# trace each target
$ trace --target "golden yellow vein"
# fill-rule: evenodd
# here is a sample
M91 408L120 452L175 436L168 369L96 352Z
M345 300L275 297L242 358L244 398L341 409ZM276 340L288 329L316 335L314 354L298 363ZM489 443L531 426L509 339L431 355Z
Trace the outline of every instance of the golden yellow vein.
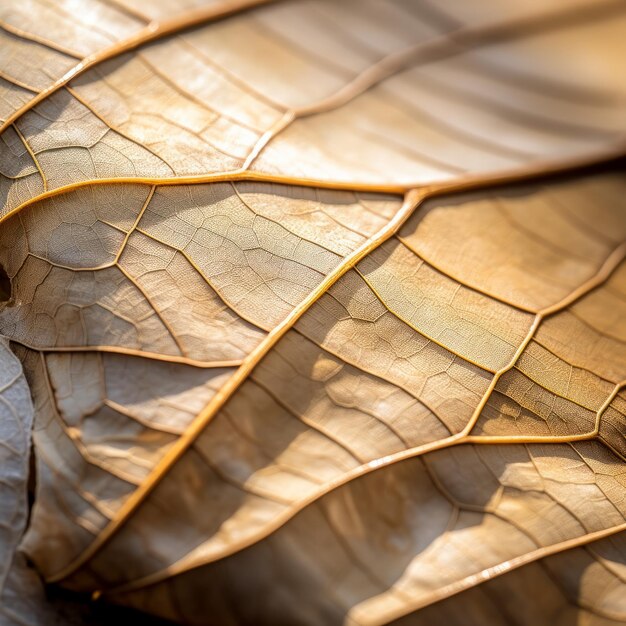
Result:
M416 325L389 305L367 277L360 271L358 267L353 268L372 292L376 298L386 310L400 321L408 326L420 335L432 343L441 347L453 355L474 366L495 375L495 370L474 360L471 358L460 353L428 333L423 329L418 328Z
M580 547L621 532L626 531L626 522L603 530L588 533L582 536L553 544L549 546L543 547L484 569L479 572L436 590L426 599L408 603L399 608L387 611L376 620L368 623L368 626L381 626L416 611L455 595L504 574L541 559L573 548Z
M600 431L602 417L613 401L617 395L622 389L626 387L626 379L616 384L610 395L609 395L596 414L596 418L594 432L597 435Z
M92 186L127 184L135 184L163 186L204 184L223 182L259 182L337 190L391 194L401 195L414 186L395 184L372 184L348 181L341 182L262 173L237 169L231 171L190 176L168 177L126 177L91 179L68 184L40 194L22 203L0 216L0 224L15 214L42 200L72 192L76 190ZM596 155L597 159L579 159L582 164L594 163L598 160L609 159L621 154L620 150L600 153Z
M26 201L0 216L0 224L21 211L38 202L84 188L92 186L127 184L138 184L154 186L175 186L204 184L222 182L258 182L336 190L357 193L404 194L413 189L421 189L433 193L450 193L481 188L487 184L499 185L535 177L542 177L594 166L623 157L626 153L626 140L619 139L609 148L588 151L585 155L563 158L537 160L528 165L505 168L485 173L472 173L446 180L427 184L412 182L401 184L372 184L355 181L342 181L291 176L238 169L227 172L175 177L127 177L92 179L73 183L49 190Z
M26 139L15 124L11 125L20 139L28 153L32 159L41 177L42 181L43 188L44 194L48 189L48 185L46 177L44 172L34 152Z
M0 22L0 28L6 32L17 37L45 47L55 52L57 52L76 59L81 59L81 56L77 52L70 49L50 40L41 37L23 30L6 22Z
M156 153L150 146L146 145L140 144L124 131L101 115L96 108L81 96L78 92L68 85L62 87L74 98L110 129L134 144L139 146L152 154L169 168L172 174L175 174L175 169L163 156Z
M99 459L93 456L80 438L78 429L70 427L57 407L56 396L45 359L45 355L40 355L46 390L50 399L50 403L53 408L53 414L59 426L63 432L84 459L87 464L97 467L109 473L119 479L134 485L139 485L138 479L118 470L115 465Z
M25 90L30 91L35 94L38 93L38 89L35 88L17 79L2 71L0 71L0 79L4 80Z
M492 444L529 443L544 443L547 441L551 443L567 443L577 441L583 441L593 439L599 437L602 417L613 401L621 389L626 386L626 380L617 383L595 414L594 427L590 432L570 435L556 436L547 435L529 436L519 435L521 436L473 435L469 434L464 438L464 443ZM611 446L607 443L612 451L621 457Z
M29 350L43 354L86 353L98 353L128 356L169 363L185 365L201 369L215 369L240 367L243 359L206 361L178 355L172 355L147 351L119 346L101 345L80 346L80 345L69 346L47 347L36 346L21 340L10 338L10 343L18 345Z
M458 434L464 437L470 434L492 393L501 377L515 366L524 350L535 334L539 326L544 319L564 309L580 298L605 282L626 256L626 241L615 248L600 268L597 273L559 301L539 311L536 315L524 339L508 364L496 372L492 379L490 384L482 399L464 430Z

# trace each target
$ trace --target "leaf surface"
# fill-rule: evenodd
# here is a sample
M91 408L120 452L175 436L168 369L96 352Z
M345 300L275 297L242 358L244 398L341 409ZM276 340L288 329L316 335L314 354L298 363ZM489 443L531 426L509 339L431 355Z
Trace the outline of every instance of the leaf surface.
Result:
M253 624L516 623L616 623L625 620L623 534L626 527L626 228L623 163L611 161L592 169L576 169L621 153L626 88L614 60L623 48L624 5L612 2L477 4L475 11L451 0L436 6L406 2L217 2L200 5L149 2L139 12L116 0L72 21L61 4L29 17L19 7L4 11L11 54L28 65L18 76L41 80L28 98L11 100L21 87L15 80L7 88L1 183L5 199L0 230L0 264L11 281L11 299L0 309L0 328L24 366L35 405L36 494L23 548L47 580L184 624ZM19 52L31 45L77 62L37 78L38 61ZM72 54L52 48L65 31ZM540 585L544 590L533 607L522 601ZM91 19L100 23L92 39L81 34ZM41 42L46 11L52 12L47 41Z

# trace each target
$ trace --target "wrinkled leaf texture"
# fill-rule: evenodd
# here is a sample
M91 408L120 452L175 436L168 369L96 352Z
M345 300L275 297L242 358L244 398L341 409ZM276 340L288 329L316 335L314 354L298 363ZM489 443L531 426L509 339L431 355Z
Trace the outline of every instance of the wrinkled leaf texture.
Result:
M626 120L625 42L626 8L617 1L377 0L240 1L10 0L0 6L0 196L0 263L11 281L11 297L0 310L0 330L23 365L35 406L36 491L14 577L35 575L22 562L26 554L46 581L183 624L435 624L610 625L626 622L626 188L621 161ZM0 439L2 516L0 556L8 564L24 525L30 406L17 362L3 342L0 346ZM6 584L0 615L8 624L35 622L35 608L17 594Z

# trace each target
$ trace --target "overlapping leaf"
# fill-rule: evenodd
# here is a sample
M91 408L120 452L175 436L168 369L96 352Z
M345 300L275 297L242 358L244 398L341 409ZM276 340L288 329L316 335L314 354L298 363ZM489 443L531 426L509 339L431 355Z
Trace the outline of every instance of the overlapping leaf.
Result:
M8 343L3 338L0 342L0 510L2 517L0 528L0 624L10 624L16 619L18 623L36 625L40 614L42 590L37 575L27 567L23 554L16 551L25 529L28 511L27 489L33 409L27 385L19 362L9 349Z
M94 4L95 12L117 45L109 50L95 37L74 55L97 54L97 61L66 82L58 71L31 101L5 99L18 114L4 130L5 219L0 228L0 263L12 281L11 300L0 314L0 332L9 338L29 377L36 410L37 492L24 548L46 579L183 623L218 624L451 623L553 623L549 615L601 624L623 621L626 427L626 225L623 170L615 165L554 180L501 183L545 171L617 151L624 120L625 90L611 55L619 52L624 11L619 3L480 5L468 13L463 4L317 2L282 2L200 25L197 11L168 19L147 29L165 36L127 52L130 32L142 19L131 6ZM12 8L8 30L16 46L41 46L41 23ZM217 17L248 6L244 3L209 3L199 15ZM532 609L521 601L546 575L551 581ZM571 42L585 42L577 64Z

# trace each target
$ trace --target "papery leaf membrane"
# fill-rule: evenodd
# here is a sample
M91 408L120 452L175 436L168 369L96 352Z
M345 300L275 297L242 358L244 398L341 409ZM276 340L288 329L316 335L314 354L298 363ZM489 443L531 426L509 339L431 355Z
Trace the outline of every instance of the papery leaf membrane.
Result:
M619 154L624 128L625 85L614 60L623 48L624 9L619 3L476 3L471 12L464 3L358 2L204 3L148 2L139 9L119 1L92 3L93 11L75 20L49 6L32 16L17 5L0 13L9 54L2 59L2 110L0 263L11 283L11 299L0 309L0 328L24 366L35 405L36 494L24 549L47 580L184 624L309 624L552 624L612 624L626 620L623 536L626 528L626 216L623 162L608 162L592 171L573 167ZM93 38L83 32L90 19L99 22Z

